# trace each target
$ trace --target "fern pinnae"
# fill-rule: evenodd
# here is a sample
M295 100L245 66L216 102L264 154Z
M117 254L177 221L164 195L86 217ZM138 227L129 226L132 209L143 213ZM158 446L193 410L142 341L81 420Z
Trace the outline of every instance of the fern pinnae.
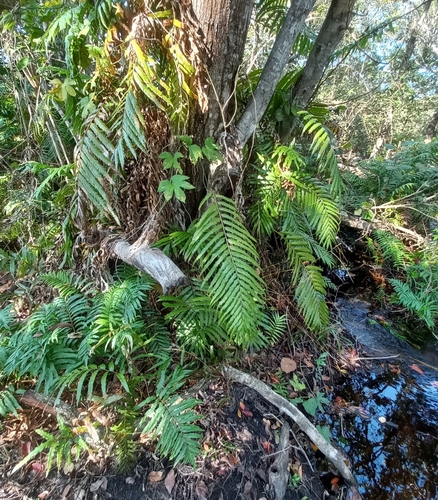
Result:
M201 271L204 276L205 289L211 296L213 306L217 308L220 318L220 323L226 327L232 340L239 344L246 344L256 335L264 294L264 284L257 271L258 265L258 255L255 245L255 241L246 229L238 212L232 200L216 195L210 195L211 204L196 225L192 239L188 247L187 256L200 264Z

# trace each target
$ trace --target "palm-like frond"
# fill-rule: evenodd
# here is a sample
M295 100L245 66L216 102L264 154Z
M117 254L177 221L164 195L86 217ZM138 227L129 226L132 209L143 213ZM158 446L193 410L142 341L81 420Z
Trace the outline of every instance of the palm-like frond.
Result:
M96 114L88 125L84 138L78 145L78 186L85 194L94 207L101 212L110 214L118 223L118 217L112 207L110 192L111 187L116 184L109 172L115 170L113 162L114 146L108 138L112 135L111 131L103 121Z
M208 200L210 205L195 226L193 236L186 255L199 263L205 284L204 288L211 297L213 306L217 308L221 324L229 333L231 339L238 344L249 344L255 337L261 314L261 307L264 295L264 284L257 271L259 265L258 260L258 255L253 238L246 229L233 201L224 197L216 195L211 195Z
M139 426L142 432L159 438L157 447L158 451L176 462L184 461L194 464L196 457L200 450L200 442L202 430L193 423L199 418L192 409L200 402L194 399L183 399L175 393L184 385L190 371L177 367L167 379L164 370L161 374L156 390L155 395L148 398L137 406L137 410L149 404L150 406Z
M137 150L146 151L146 141L144 120L139 108L137 100L132 90L128 90L124 101L125 107L121 121L120 136L116 147L114 151L114 161L116 168L120 169L124 167L125 161L125 149L128 149L133 158L137 158ZM118 119L112 128L118 129L119 121Z
M336 197L340 196L343 188L343 183L335 153L332 144L329 132L319 120L314 115L309 113L306 111L299 112L299 113L304 123L303 132L313 136L311 147L312 154L315 154L320 162L320 171L329 170L331 181L331 193Z

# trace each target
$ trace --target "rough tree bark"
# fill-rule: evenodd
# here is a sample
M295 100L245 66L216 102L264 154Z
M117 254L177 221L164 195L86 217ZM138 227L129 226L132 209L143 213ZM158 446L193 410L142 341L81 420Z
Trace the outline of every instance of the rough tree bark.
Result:
M241 151L248 140L253 134L267 107L277 85L283 73L284 68L290 55L290 50L316 0L294 0L289 9L287 15L272 49L252 99L235 126L235 131L232 122L221 123L225 125L221 130L220 123L214 132L214 136L221 146L224 159L223 164L209 165L208 178L208 190L221 194L227 194L231 184L235 185L239 181L241 173ZM239 62L233 59L236 72L241 60L243 52L239 56ZM214 120L211 120L210 127L206 127L209 132L213 131ZM225 92L221 97L229 99L232 94ZM221 95L216 87L215 97ZM226 60L231 56L232 52L225 56ZM217 132L222 132L219 138ZM233 78L233 86L235 77L234 73ZM222 59L225 54L221 54Z
M277 85L283 75L283 71L290 56L291 48L316 0L294 0L291 5L284 22L274 44L255 91L253 98L240 118L236 126L237 130L238 139L242 147L253 134L259 122L267 108Z

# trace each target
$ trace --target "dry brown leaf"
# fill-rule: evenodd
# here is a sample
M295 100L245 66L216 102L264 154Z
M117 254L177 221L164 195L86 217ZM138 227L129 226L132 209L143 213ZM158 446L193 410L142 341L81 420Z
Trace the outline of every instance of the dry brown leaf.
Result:
M331 378L329 376L323 375L321 377L322 380L327 382L331 380Z
M195 491L195 492L198 498L198 500L207 500L209 493L209 491L204 481L200 481L196 484Z
M49 492L50 491L46 490L42 492L38 495L38 497L39 499L44 500L49 497Z
M174 469L171 469L167 475L164 481L164 484L169 494L171 494L172 491L174 487L175 483L176 476L175 471Z
M287 374L292 372L296 370L297 366L296 361L290 358L284 357L281 361L281 369L283 372Z
M417 364L414 364L410 366L413 370L422 375L424 375L424 372L420 369L422 368L419 368Z
M148 478L150 482L158 482L162 480L164 474L164 470L160 470L162 471L151 471L153 472L149 473Z
M72 485L71 484L67 484L64 489L62 493L61 499L66 499L72 487Z

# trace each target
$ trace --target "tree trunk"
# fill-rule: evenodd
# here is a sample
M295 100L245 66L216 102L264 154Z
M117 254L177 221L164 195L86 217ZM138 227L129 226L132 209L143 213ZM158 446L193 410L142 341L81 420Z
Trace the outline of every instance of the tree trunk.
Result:
M290 8L273 47L253 97L234 130L233 119L236 110L233 96L237 72L242 60L245 40L249 25L253 1L245 0L238 2L228 0L210 1L201 8L202 0L193 0L193 7L199 18L200 27L204 34L206 47L210 56L208 67L211 82L209 112L204 116L197 114L194 123L194 135L198 141L212 135L220 144L224 158L224 162L213 165L206 163L202 172L192 171L191 178L195 180L195 185L199 189L200 182L207 183L207 190L232 196L234 187L240 179L241 170L242 148L254 132L269 103L277 84L281 77L293 44L316 0L294 0Z
M294 0L290 7L285 20L277 37L252 99L242 116L239 120L237 126L238 138L242 147L254 133L257 125L267 108L277 85L283 75L283 71L290 56L291 48L302 28L304 22L313 7L315 0Z
M299 79L291 90L291 104L301 109L305 108L314 94L333 53L347 30L353 16L353 8L356 0L332 0L329 10L315 42L304 69ZM290 135L291 130L281 135L285 138Z

